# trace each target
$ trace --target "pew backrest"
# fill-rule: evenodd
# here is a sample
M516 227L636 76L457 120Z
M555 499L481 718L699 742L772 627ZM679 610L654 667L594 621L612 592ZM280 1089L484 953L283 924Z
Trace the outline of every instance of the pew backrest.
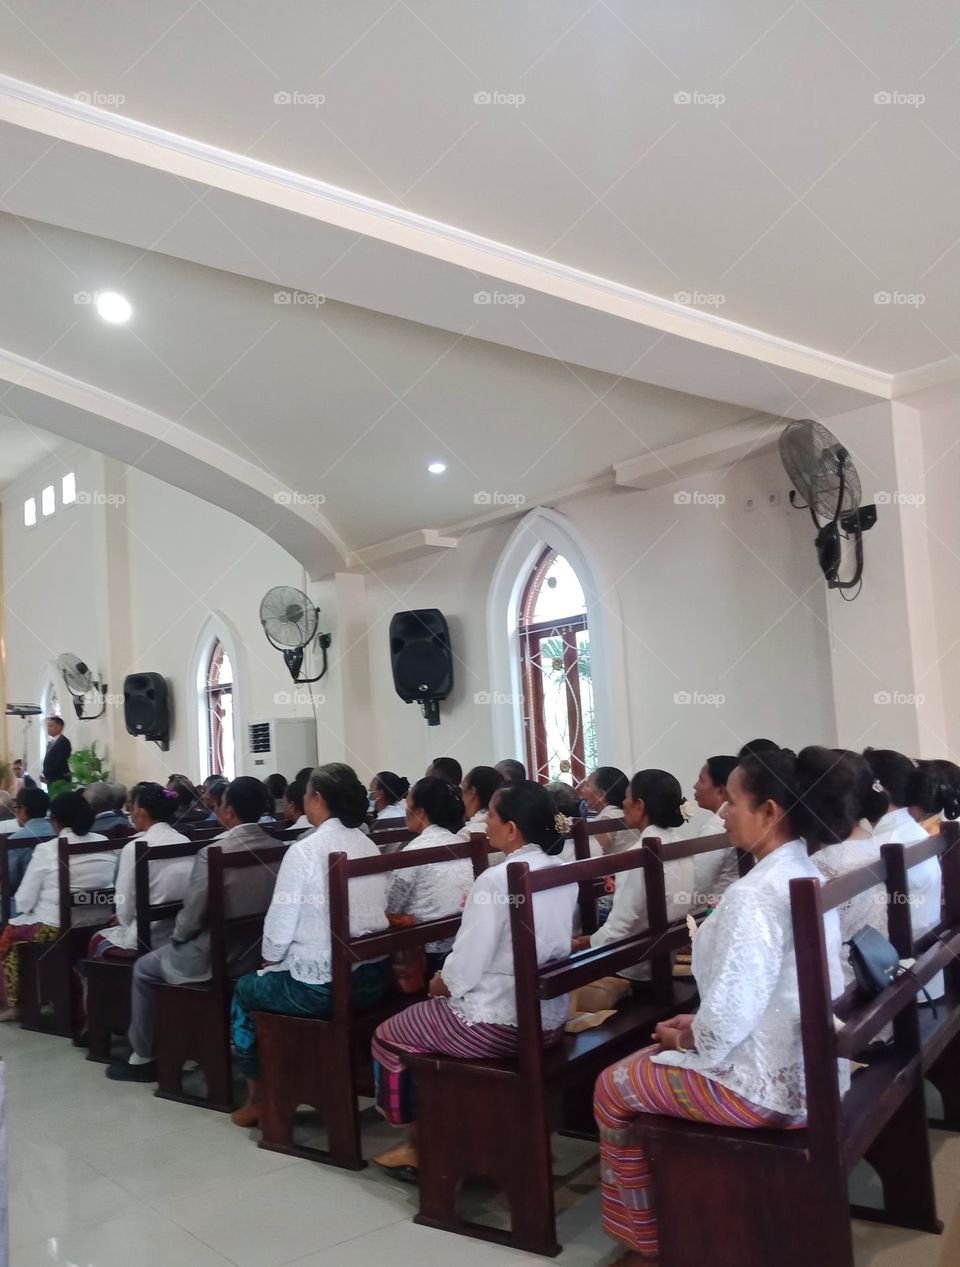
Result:
M73 927L74 910L82 908L84 912L99 917L112 915L114 907L114 892L112 878L109 884L87 888L72 887L75 874L71 865L73 859L106 852L114 854L113 872L115 877L119 848L114 840L72 842L61 836L57 841L59 915L61 936L65 934Z
M472 834L470 840L446 846L440 851L430 847L352 859L342 852L331 853L328 864L328 883L332 953L332 969L334 1018L342 1022L350 1018L351 1010L350 976L354 964L371 961L407 949L450 938L460 929L461 912L444 918L355 937L350 933L349 880L368 876L390 874L413 867L441 865L460 859L471 861L475 879L487 866L487 837Z
M521 1073L533 1086L542 1082L543 1044L540 1001L555 998L606 975L647 961L651 967L651 996L655 1002L668 1003L673 995L671 954L687 940L686 927L668 927L663 865L656 853L643 846L623 853L532 871L525 862L508 862L508 887L518 1023L518 1061ZM534 896L538 893L573 883L582 887L609 875L616 875L638 869L644 871L650 927L645 932L596 948L591 948L541 966L538 957Z
M243 943L251 947L261 942L264 919L269 908L273 885L289 843L278 843L225 852L220 845L213 844L208 847L208 926L210 934L211 978L213 990L226 999L230 994L230 945ZM257 883L263 898L253 898L253 885L240 904L244 910L230 910L243 890L243 873L253 868L264 868L272 878L258 876Z
M145 839L136 841L134 866L135 874L136 914L138 943L137 948L138 955L149 952L152 948L152 923L174 918L183 905L181 900L152 905L150 901L150 866L172 858L194 857L204 843L196 840L152 847Z
M823 1157L831 1156L840 1140L848 1161L859 1158L890 1115L890 1097L906 1097L921 1068L921 1034L917 1003L917 985L924 985L960 953L960 924L949 925L917 959L910 974L904 974L878 996L867 1000L852 985L837 1000L832 997L824 918L827 913L878 884L877 865L872 864L825 883L813 878L794 879L789 884L797 968L806 1086L808 1128L812 1149ZM855 1117L844 1119L838 1082L837 1059L857 1059L892 1021L893 1042L880 1061L872 1063L868 1074L877 1082L876 1101ZM883 866L890 916L896 932L896 912L905 910L909 920L909 893L904 869L887 871L892 854L885 854Z

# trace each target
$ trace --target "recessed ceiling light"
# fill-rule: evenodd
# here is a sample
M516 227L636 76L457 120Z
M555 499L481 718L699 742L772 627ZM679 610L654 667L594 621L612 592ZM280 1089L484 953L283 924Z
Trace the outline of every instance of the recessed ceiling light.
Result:
M132 307L129 301L121 294L114 292L104 292L97 295L96 307L101 318L110 323L119 324L127 322L132 314Z
M445 463L437 461L429 464L427 469L429 473L437 475L444 473L447 469Z

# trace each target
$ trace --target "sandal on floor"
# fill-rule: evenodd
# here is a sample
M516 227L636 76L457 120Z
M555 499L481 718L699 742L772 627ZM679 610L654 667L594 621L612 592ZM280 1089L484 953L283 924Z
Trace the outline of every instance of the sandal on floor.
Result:
M409 1144L403 1144L372 1159L374 1163L384 1169L393 1177L404 1182L418 1184L418 1156L417 1149Z

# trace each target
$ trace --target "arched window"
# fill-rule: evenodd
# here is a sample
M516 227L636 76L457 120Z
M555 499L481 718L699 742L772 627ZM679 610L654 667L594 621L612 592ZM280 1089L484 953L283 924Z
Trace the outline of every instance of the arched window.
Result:
M573 568L559 552L547 547L534 566L521 598L519 617L519 632L527 763L532 777L542 782L560 779L576 784L598 763L590 643L585 594Z
M206 750L205 775L219 775L232 780L235 776L235 760L233 670L222 641L214 641L207 665L201 703L201 734L206 736Z

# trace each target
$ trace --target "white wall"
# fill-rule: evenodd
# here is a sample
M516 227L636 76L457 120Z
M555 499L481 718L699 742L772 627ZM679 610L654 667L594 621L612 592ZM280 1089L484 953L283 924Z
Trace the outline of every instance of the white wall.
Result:
M632 770L653 764L671 770L689 787L705 755L735 751L746 739L765 734L796 748L811 742L861 744L864 720L876 724L865 742L898 743L894 713L861 706L864 686L838 657L838 627L867 645L874 641L912 673L930 641L913 635L925 627L902 617L910 560L888 566L884 533L916 553L918 542L892 513L868 539L867 591L851 608L826 590L817 567L810 518L787 504L787 481L775 453L742 461L730 469L647 492L612 488L566 500L556 508L594 562L615 655L594 670L613 672L626 717L621 749L600 757ZM137 472L81 451L53 459L4 492L4 565L7 589L7 665L10 699L36 700L44 667L59 651L74 650L104 673L117 694L127 671L156 670L173 681L176 710L170 753L125 736L118 704L102 723L67 721L74 744L103 739L122 778L199 772L193 715L197 642L212 612L229 629L235 649L240 722L311 714L309 697L293 687L280 657L264 640L257 615L260 596L273 584L303 585L301 569L282 549L231 515ZM365 777L383 767L417 778L436 755L453 753L466 766L510 755L495 738L494 709L483 697L492 687L487 609L491 581L516 524L505 523L467 533L457 549L361 575L341 575L308 588L334 638L330 674L315 688L320 760L346 759ZM960 686L960 659L954 651L960 559L960 511L955 494L960 452L954 440L957 411L952 403L920 411L927 472L936 649L947 690ZM456 657L454 693L441 707L441 726L430 729L415 706L402 703L393 689L387 634L391 615L402 609L440 606L450 621ZM76 468L81 491L106 491L114 500L65 510L28 532L22 528L22 498L63 470L61 459ZM945 743L929 735L923 755L960 747L950 715ZM880 455L897 469L917 466L898 459L889 431Z
M630 751L601 754L601 758L632 770L653 764L672 771L689 787L706 755L735 751L747 740L765 734L791 746L835 741L824 586L816 563L810 519L786 504L787 481L776 454L744 461L731 470L648 491L609 490L569 500L558 507L603 570L598 582L611 623L623 640L626 678L613 687L626 696L630 721ZM490 580L514 525L503 525L470 534L456 551L382 570L367 580L372 628L370 665L380 766L419 776L433 756L455 754L465 766L509 755L494 749L491 705L475 702L473 694L490 690L485 612ZM457 654L455 695L441 707L441 726L428 729L415 705L403 705L393 690L387 647L388 620L395 610L439 605L449 618ZM695 702L699 696L723 696L717 705ZM780 506L766 505L768 492L781 494ZM690 492L691 504L677 504L674 494ZM684 691L692 697L690 705L673 702ZM726 498L721 504L702 504L703 498ZM757 503L756 510L743 509L748 497Z
M254 769L245 753L247 722L311 714L308 697L294 687L280 655L266 642L258 618L259 601L270 585L303 585L301 566L271 540L232 515L142 473L82 449L62 451L4 490L4 565L9 699L36 703L44 671L60 652L72 650L107 679L110 699L104 719L79 721L62 686L59 694L68 736L76 748L96 740L108 750L111 766L121 779L164 778L172 771L200 774L195 703L195 660L202 631L212 615L232 633L235 657L238 764L240 772L267 774L271 768ZM121 690L127 673L154 670L169 679L173 689L173 725L169 752L125 734ZM65 470L76 469L81 504L61 509L31 530L23 527L22 502L48 482L57 483ZM11 721L10 739L16 749L19 725Z

